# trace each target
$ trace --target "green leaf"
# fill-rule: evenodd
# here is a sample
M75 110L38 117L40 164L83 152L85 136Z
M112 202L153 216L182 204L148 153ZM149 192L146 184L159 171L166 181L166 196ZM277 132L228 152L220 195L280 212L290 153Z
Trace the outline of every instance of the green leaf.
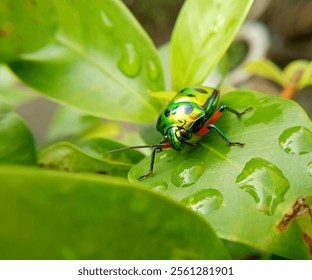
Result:
M296 60L291 62L285 67L284 72L288 79L288 83L289 83L294 79L299 76L300 78L298 82L298 87L297 85L298 90L299 90L307 86L312 85L312 62L305 60Z
M129 150L112 153L107 153L107 151L125 147L124 145L108 139L94 139L82 142L77 146L67 142L60 142L52 145L42 151L39 155L39 164L44 167L54 169L72 172L84 172L105 174L117 176L125 176L132 166L141 159L143 158L143 154L135 150Z
M252 0L229 0L225 1L215 0L198 0L196 1L186 1L178 17L172 36L171 42L170 59L173 89L178 90L184 87L192 85L200 85L205 80L212 69L216 66L218 62L224 54L234 38L245 18L253 2Z
M56 25L57 23L53 5L51 1L14 0L4 0L0 2L0 61L8 63L19 58L21 54L31 52L36 50L48 43L48 42L52 37L56 29Z
M159 54L162 65L164 75L165 83L165 88L166 90L170 90L172 88L171 85L171 80L170 61L170 43L168 42L158 48L158 54Z
M299 82L298 87L300 89L305 88L303 87L311 86L312 84L312 61L310 61L306 67L305 66L303 74Z
M70 0L54 0L60 23L60 27L54 42L35 53L23 56L23 60L18 61L10 65L13 70L22 80L57 102L68 104L81 110L88 114L109 119L120 120L130 122L146 122L155 120L161 110L161 104L147 93L164 89L163 73L157 52L153 44L142 28L126 8L121 1L112 0L102 1L86 1L80 0L76 1L74 6Z
M36 164L36 154L33 136L21 118L7 105L0 102L0 164L14 164L31 165Z
M242 243L286 258L303 259L311 258L309 244L303 237L306 235L311 239L310 231L305 232L297 224L297 218L287 218L298 198L312 196L312 163L311 159L312 149L312 127L311 122L302 109L295 103L289 100L246 91L237 91L223 96L222 103L238 110L253 106L254 110L245 114L240 119L226 110L215 124L230 140L246 143L245 147L228 147L216 132L211 131L200 145L193 147L186 146L180 153L173 150L166 150L156 155L155 168L155 175L142 181L151 188L157 188L205 217L213 227L221 238ZM130 171L129 176L131 180L135 180L148 171L150 158L148 157ZM279 225L285 219L290 221L282 231ZM312 228L311 220L306 226Z
M0 186L0 217L2 226L0 228L0 259L154 259L228 259L229 255L220 241L207 223L197 215L177 204L173 201L135 185L131 185L125 180L105 176L70 174L26 168L12 167L0 167L0 181L7 183Z
M6 65L0 65L0 102L6 103L15 108L32 100L37 96L35 92L31 89L22 84L10 70Z
M125 150L112 153L106 153L115 149L125 148L126 146L113 140L101 138L94 138L94 139L82 141L77 144L80 148L90 155L91 155L99 159L104 159L115 161L119 161L121 162L134 164L141 160L144 156L140 151L136 150Z
M87 131L93 128L101 125L101 120L93 116L88 115L76 109L70 107L64 106L59 106L54 115L48 129L46 138L48 141L52 141L58 139L66 138L71 137L80 136Z
M282 70L279 67L269 60L265 59L260 59L262 60L256 60L249 62L244 66L244 70L248 72L249 73L259 75L266 78L271 80L282 86L288 85L289 81L289 80Z

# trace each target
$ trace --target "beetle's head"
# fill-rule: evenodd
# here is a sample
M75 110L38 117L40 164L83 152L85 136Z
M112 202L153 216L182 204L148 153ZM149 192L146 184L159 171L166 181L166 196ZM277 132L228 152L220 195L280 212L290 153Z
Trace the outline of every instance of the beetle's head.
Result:
M189 132L185 129L180 127L174 126L173 126L168 129L168 130L164 140L169 142L171 146L173 149L178 151L182 149L185 141L191 138L191 136Z

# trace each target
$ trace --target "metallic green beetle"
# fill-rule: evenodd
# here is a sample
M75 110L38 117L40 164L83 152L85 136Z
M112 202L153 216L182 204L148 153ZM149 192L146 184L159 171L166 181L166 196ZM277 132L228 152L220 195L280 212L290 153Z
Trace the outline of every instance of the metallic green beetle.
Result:
M153 147L152 151L149 172L137 179L141 180L153 174L155 157L156 152L168 148L172 148L178 151L182 149L185 144L194 146L198 144L204 135L211 129L216 131L228 145L234 145L244 147L243 143L230 141L214 124L224 110L226 110L233 113L239 117L252 109L252 107L249 107L243 111L239 112L224 105L219 106L220 96L219 91L213 88L201 86L202 87L189 87L182 90L171 100L165 109L161 114L158 119L156 127L159 132L164 136L163 140L158 145L140 146L136 146L125 148L138 148Z

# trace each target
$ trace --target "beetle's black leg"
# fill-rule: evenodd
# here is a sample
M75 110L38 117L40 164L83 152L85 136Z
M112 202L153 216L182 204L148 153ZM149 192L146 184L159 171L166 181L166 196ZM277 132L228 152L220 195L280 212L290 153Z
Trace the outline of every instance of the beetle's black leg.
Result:
M239 117L248 112L254 109L252 108L254 107L249 107L244 110L245 111L239 112L225 105L222 105L219 109L218 111L223 112L225 110L229 111L229 112L233 113Z
M210 129L214 129L222 138L228 145L233 146L238 146L242 147L246 144L239 142L233 142L228 139L222 132L222 131L213 124L208 124L208 128Z
M157 151L161 151L162 150L161 147L157 147L153 148L151 155L151 158L149 171L148 173L139 177L138 180L141 180L146 178L153 174L154 170L154 166L155 156Z

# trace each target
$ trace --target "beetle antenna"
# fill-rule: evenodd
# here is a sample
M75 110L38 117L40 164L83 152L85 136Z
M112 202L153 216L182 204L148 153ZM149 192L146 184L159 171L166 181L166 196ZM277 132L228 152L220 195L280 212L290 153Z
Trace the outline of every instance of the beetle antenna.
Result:
M107 153L119 152L120 151L132 149L150 148L161 148L161 147L166 145L164 144L158 144L156 145L143 145L133 146L125 147L117 149L107 151Z

